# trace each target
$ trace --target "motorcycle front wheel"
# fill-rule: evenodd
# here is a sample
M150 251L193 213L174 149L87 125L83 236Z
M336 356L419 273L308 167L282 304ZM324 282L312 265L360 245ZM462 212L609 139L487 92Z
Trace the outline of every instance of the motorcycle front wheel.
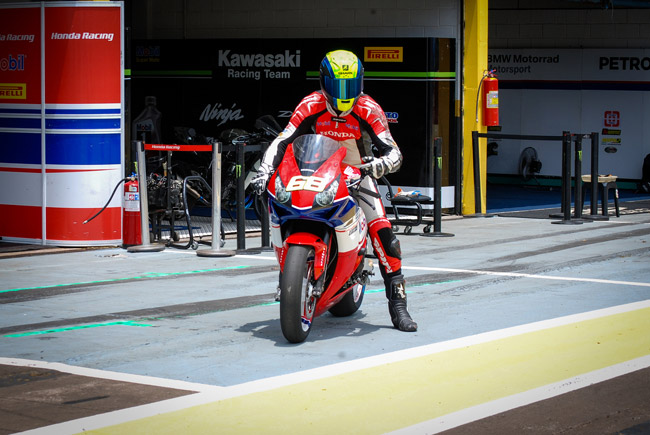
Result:
M316 301L314 297L310 295L313 281L313 272L314 250L311 246L291 245L288 250L280 284L281 291L280 296L280 318L281 328L284 336L290 343L300 343L306 339L311 329Z

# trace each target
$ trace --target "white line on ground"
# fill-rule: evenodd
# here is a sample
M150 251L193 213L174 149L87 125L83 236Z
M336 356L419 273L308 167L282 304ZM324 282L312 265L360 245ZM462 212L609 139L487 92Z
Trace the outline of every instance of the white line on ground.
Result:
M403 266L402 269L407 270L433 271L440 272L463 273L482 275L488 275L510 277L555 280L582 282L623 285L647 287L650 287L650 283L637 282L633 281L628 281L608 280L592 278L583 278L545 275L510 272L485 271L481 270L446 268L430 267L408 266Z
M102 379L134 383L145 385L199 392L214 392L222 390L224 387L210 385L177 380L109 371L68 365L67 364L25 359L0 357L0 365L8 365L53 370L65 373Z
M405 270L428 271L454 273L466 273L480 275L487 275L508 277L553 280L594 283L616 285L623 285L645 287L650 287L650 283L630 281L608 280L593 278L584 278L547 275L531 274L512 272L484 271L486 270L465 269L415 266L401 266ZM264 261L276 261L275 256L252 255L238 254L233 258L250 259L256 259Z

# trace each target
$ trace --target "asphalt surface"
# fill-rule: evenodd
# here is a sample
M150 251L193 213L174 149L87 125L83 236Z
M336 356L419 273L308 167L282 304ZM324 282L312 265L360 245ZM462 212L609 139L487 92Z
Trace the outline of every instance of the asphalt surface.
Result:
M36 433L76 433L90 428L102 433L226 433L275 432L273 424L251 422L269 410L269 419L286 429L332 433L333 426L310 427L315 414L294 412L288 427L274 409L298 393L245 406L250 397L316 382L318 392L337 391L329 383L346 375L357 397L329 396L322 406L334 407L330 419L339 422L338 430L347 433L426 433L441 432L457 434L513 433L650 433L650 328L646 319L650 295L650 213L630 206L619 218L576 225L550 223L549 219L506 217L444 219L441 230L452 237L422 237L422 226L409 235L400 234L410 311L420 328L416 333L402 333L392 328L378 271L368 287L361 310L350 318L319 317L306 343L290 346L281 335L278 306L273 301L278 269L271 252L242 252L227 258L198 257L194 251L169 248L157 253L131 253L121 248L25 250L0 256L0 434L32 430ZM196 408L228 404L228 415L241 413L251 420L248 426L227 426L222 410L201 414ZM494 371L488 371L487 356L498 355ZM259 237L247 238L248 247L260 247ZM300 411L308 409L311 399L295 404ZM423 396L433 401L420 415ZM456 391L458 405L445 408ZM356 414L349 426L341 426L349 414ZM470 359L452 352L476 352ZM443 380L429 377L452 370ZM413 363L392 373L384 369ZM235 240L228 240L224 249L235 249ZM370 378L350 378L363 373L375 373ZM444 367L454 357L461 362ZM440 422L453 415L453 423Z

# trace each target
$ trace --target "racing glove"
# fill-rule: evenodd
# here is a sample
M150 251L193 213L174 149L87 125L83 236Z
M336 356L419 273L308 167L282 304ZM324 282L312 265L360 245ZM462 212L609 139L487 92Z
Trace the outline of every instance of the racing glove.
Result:
M390 161L388 157L385 156L380 158L374 157L369 159L365 157L363 161L370 160L363 164L359 168L364 175L369 175L376 179L382 178L380 177L391 172L393 168L392 162Z
M259 168L256 176L251 180L251 184L254 190L257 195L261 195L265 192L267 184L273 172L273 168L269 165L265 163L262 163Z

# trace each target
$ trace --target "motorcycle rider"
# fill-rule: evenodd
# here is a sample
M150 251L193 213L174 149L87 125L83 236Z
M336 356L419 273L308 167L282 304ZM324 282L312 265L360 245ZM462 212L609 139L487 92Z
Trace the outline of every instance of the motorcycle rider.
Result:
M300 136L306 134L320 134L334 139L347 149L344 163L358 167L373 178L365 176L360 186L378 194L379 190L375 180L386 174L397 171L401 165L402 155L390 132L384 111L375 100L362 92L364 70L361 62L354 53L344 50L336 50L326 54L321 63L319 72L321 89L305 97L294 111L286 128L270 145L264 155L256 177L251 181L258 195L264 192L269 179L281 161L287 146ZM417 325L407 311L405 281L401 271L401 253L400 244L393 232L380 198L362 193L368 203L359 201L366 217L373 248L379 261L381 274L384 280L390 316L394 327L400 330L410 332L417 330ZM374 156L371 146L378 151L379 157Z

